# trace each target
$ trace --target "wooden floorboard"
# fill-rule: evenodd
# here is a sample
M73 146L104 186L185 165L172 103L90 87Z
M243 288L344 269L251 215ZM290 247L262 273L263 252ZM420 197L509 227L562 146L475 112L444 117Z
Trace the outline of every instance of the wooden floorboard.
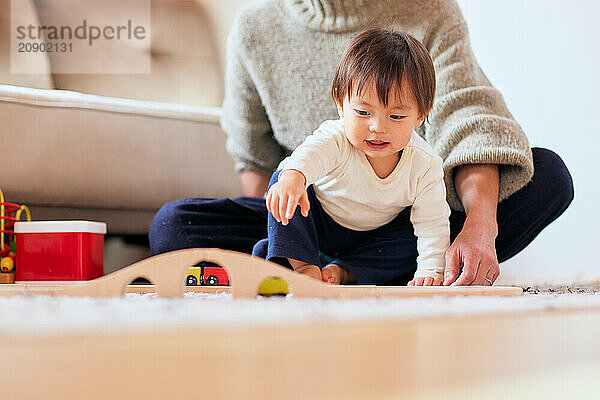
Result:
M193 329L76 335L0 337L2 399L100 399L123 398L164 399L206 398L217 399L417 399L598 398L600 391L597 379L600 373L600 309L581 311L553 311L477 316L433 318L409 321L334 322L272 327Z

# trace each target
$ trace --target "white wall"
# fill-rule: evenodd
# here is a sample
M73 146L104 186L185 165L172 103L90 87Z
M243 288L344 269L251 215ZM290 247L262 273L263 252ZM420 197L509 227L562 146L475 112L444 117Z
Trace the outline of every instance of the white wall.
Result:
M600 19L600 3L592 0L505 0L496 2L477 0L457 0L468 23L473 50L482 68L493 84L502 92L511 112L524 129L532 146L546 147L561 155L573 176L575 188L575 200L565 214L543 231L525 251L502 265L499 283L520 282L538 284L586 283L600 280L600 209L597 204L600 200L599 180L600 146L600 82L598 70L600 63Z

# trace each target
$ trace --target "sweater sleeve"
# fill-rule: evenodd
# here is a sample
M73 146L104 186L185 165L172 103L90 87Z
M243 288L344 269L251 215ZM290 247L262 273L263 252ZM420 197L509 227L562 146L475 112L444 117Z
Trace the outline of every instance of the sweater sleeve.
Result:
M445 264L445 253L449 246L450 236L449 216L451 211L446 201L446 195L441 160L436 157L422 177L418 180L416 194L411 211L411 220L417 240L417 247L418 253L415 277L443 277Z
M459 14L455 24L431 40L430 52L435 66L437 86L434 106L429 116L429 124L425 129L425 138L443 159L444 179L446 185L448 202L453 209L464 210L455 189L453 175L454 168L466 164L481 164L485 163L498 164L500 176L499 201L503 200L526 185L533 175L533 162L530 146L522 129L509 112L502 96L491 84L480 68L472 52L465 22Z
M244 31L252 28L249 23L244 23L243 13L235 19L227 41L227 48L225 78L225 91L222 110L221 127L228 136L226 146L227 150L234 160L236 170L256 170L267 176L271 175L278 163L284 158L287 153L274 138L270 122L252 77L251 70L247 64L247 58L243 55L248 51L247 42L252 33Z

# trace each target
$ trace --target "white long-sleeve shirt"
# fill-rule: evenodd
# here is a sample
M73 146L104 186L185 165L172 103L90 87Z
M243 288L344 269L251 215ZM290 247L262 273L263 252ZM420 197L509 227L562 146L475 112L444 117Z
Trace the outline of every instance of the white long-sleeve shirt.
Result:
M418 256L415 277L426 276L442 277L445 263L444 255L449 245L450 232L449 223L450 208L447 203L443 174L442 161L429 144L414 132L408 144L403 150L399 161L394 170L385 178L378 178L364 153L352 146L346 137L343 120L326 121L285 159L279 165L279 170L294 169L303 173L307 179L306 186L313 184L316 196L323 208L338 224L353 230L364 231L375 229L390 222L406 207L412 206L411 219L417 239Z

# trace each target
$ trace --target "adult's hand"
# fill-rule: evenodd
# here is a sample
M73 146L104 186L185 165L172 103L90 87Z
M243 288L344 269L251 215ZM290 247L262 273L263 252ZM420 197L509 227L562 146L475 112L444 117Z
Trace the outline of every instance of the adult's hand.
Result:
M239 173L239 176L241 185L242 195L252 197L262 197L265 195L269 182L269 178L259 172L252 170L244 170Z
M499 186L499 176L497 164L482 164L480 165L463 165L455 170L454 181L457 193L465 209L466 219L462 229L446 253L446 264L444 276L444 285L492 285L500 273L496 254L495 241L498 231L496 216Z
M446 253L446 266L444 276L444 285L480 285L489 286L496 280L500 273L495 246L495 236L493 232L485 222L474 222L472 220L465 224L462 230L458 235Z

